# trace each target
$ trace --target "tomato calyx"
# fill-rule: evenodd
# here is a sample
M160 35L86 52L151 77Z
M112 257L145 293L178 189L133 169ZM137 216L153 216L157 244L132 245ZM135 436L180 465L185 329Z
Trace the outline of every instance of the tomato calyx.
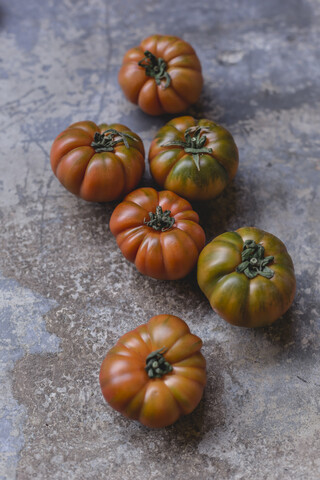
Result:
M254 243L254 240L247 240L244 242L242 254L241 252L242 263L236 267L236 272L243 273L250 279L255 278L258 274L266 278L271 279L274 275L274 271L267 266L268 263L274 260L273 256L264 257L264 248L262 245Z
M164 232L168 230L172 227L175 222L175 219L170 215L171 211L166 209L163 213L162 207L160 205L156 207L156 213L150 212L149 211L149 215L150 219L144 219L144 224L158 231Z
M212 148L204 147L207 139L206 135L200 135L204 132L209 131L205 128L201 128L200 126L197 127L191 127L185 130L184 136L185 140L183 141L178 140L169 142L160 146L166 147L169 146L179 146L183 148L186 153L191 153L193 160L198 171L200 171L200 154L205 153L212 153Z
M97 132L94 135L94 139L92 143L91 142L91 147L95 148L96 153L109 152L113 151L115 146L120 143L123 142L126 148L130 148L127 138L129 138L132 140L137 141L137 139L128 133L120 132L115 129L111 128L101 133ZM117 139L114 137L121 137Z
M147 76L153 77L155 80L157 85L160 85L162 79L167 80L163 88L165 89L169 86L171 82L171 78L167 71L167 65L165 61L160 57L158 58L149 51L147 49L144 53L145 57L137 63L138 65L145 68L145 72Z
M164 346L162 348L152 352L147 356L146 361L146 365L145 369L150 379L151 378L160 378L164 375L170 373L173 369L172 365L166 361L163 355L167 350Z

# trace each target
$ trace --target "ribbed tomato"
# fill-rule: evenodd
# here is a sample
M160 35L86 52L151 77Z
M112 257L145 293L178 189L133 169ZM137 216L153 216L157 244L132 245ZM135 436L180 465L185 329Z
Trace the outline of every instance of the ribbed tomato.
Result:
M233 325L248 327L257 327L268 326L285 313L292 303L295 293L296 285L293 262L285 246L276 236L253 227L243 227L234 232L227 232L217 237L202 250L198 262L198 282L200 287L209 300L212 307L220 316Z
M144 171L145 165L144 158L145 154L143 143L138 135L122 124L102 124L98 126L92 121L82 121L73 124L59 134L53 143L50 155L52 170L64 187L72 193L88 201L105 202L119 199L136 187Z
M175 36L153 35L141 41L140 46L132 48L125 54L118 78L121 87L128 100L138 105L146 113L152 115L159 115L165 113L178 113L183 111L191 104L196 102L202 89L203 81L200 62L194 50L190 44Z
M238 167L238 149L231 134L226 129L211 121L206 119L197 120L190 116L183 116L171 120L159 130L151 144L149 154L150 171L156 182L163 188L169 189L189 200L208 200L218 196L234 177Z
M117 343L108 353L101 366L100 375L100 383L103 395L107 402L115 409L131 419L136 420L149 427L158 428L167 426L173 423L182 415L191 413L200 402L206 382L206 361L200 352L202 342L200 338L190 333L190 329L184 321L178 317L170 315L157 315L144 324L122 336Z
M112 214L110 221L110 230L116 238L117 243L126 259L134 263L139 271L143 274L158 279L172 280L182 278L188 274L196 264L199 254L205 244L205 233L198 223L199 219L198 214L192 210L191 204L172 192L168 191L157 192L154 188L140 188L127 195L122 203L117 206Z

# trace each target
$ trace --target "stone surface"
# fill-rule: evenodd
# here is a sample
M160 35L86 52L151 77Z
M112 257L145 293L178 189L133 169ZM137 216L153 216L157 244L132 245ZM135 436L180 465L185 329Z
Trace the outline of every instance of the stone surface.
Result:
M1 310L0 479L37 480L152 479L318 480L320 476L319 335L319 185L320 3L316 0L255 1L243 0L216 2L167 1L38 0L2 0L0 8L1 150L1 263L0 294ZM297 292L292 308L269 329L249 330L229 326L215 314L197 286L194 273L177 282L156 281L142 276L121 256L107 225L114 205L88 204L67 193L52 174L49 162L50 143L70 123L84 119L124 122L143 138L147 150L155 133L170 117L151 118L126 101L117 83L117 74L124 52L154 31L181 36L195 47L203 66L205 85L199 102L187 111L193 115L213 119L230 129L240 150L240 169L233 183L216 201L197 206L208 241L220 233L250 224L274 233L285 242L296 266ZM153 431L128 420L109 408L101 396L98 380L100 364L107 351L121 335L159 313L179 314L204 341L203 352L208 362L208 382L202 402L192 414L163 430ZM141 184L154 186L147 170Z

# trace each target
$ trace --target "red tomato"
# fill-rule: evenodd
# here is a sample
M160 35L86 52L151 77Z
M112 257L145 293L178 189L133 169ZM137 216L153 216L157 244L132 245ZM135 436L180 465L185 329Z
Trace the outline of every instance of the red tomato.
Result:
M143 274L158 279L174 280L184 277L192 270L205 243L205 233L198 223L199 219L198 214L192 210L190 203L172 192L168 191L157 192L154 188L142 188L128 194L122 203L115 208L110 220L110 230L116 238L118 245L126 259L134 263L139 271Z
M191 413L201 400L206 382L205 359L200 352L202 342L200 338L190 333L190 329L182 319L171 315L159 315L150 319L148 323L140 326L121 337L117 343L108 353L101 366L100 375L100 383L103 395L107 402L115 409L131 419L137 420L148 427L157 428L168 426L173 423L182 415Z
M88 201L105 202L119 199L136 187L144 171L145 166L144 159L144 147L140 137L125 126L120 124L102 124L98 126L92 121L81 121L73 124L57 136L52 146L50 156L52 170L64 187L72 193Z
M196 102L202 89L203 81L199 59L190 44L175 36L152 35L141 42L140 46L132 48L125 54L118 78L120 86L129 100L138 105L146 113L152 115L159 115L165 113L178 113L183 111L191 104Z

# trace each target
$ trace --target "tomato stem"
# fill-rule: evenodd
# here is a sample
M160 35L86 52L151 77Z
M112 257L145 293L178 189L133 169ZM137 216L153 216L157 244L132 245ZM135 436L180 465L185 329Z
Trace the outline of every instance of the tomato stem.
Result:
M106 152L110 152L114 150L114 147L118 144L122 142L124 143L126 148L130 148L127 138L128 138L134 141L138 141L137 139L128 133L120 132L115 129L111 128L101 133L97 132L94 135L94 140L90 145L95 149L96 153ZM117 139L114 137L121 137Z
M147 373L150 378L160 378L164 375L170 373L173 369L169 362L166 361L163 355L166 351L165 346L160 349L154 351L147 356L146 361L146 365L145 369Z
M138 65L145 68L145 72L147 76L154 77L157 85L160 85L162 79L167 80L163 88L165 89L169 86L171 82L171 78L167 71L167 64L162 58L158 58L149 51L147 49L144 53L145 57L137 63Z
M243 246L243 250L241 254L242 261L236 268L236 272L243 273L250 279L255 278L258 274L266 278L271 279L274 275L274 271L267 266L268 263L274 260L273 256L264 257L264 248L261 244L257 244L251 239L245 241Z
M199 172L200 170L200 154L205 153L212 153L212 148L204 147L207 139L206 135L201 135L204 131L208 130L199 126L197 127L191 127L185 130L184 136L186 140L182 141L179 140L170 142L160 145L165 147L168 146L180 146L184 149L186 153L191 153L196 167Z
M174 218L170 216L171 212L170 210L165 210L164 213L161 206L157 206L156 208L156 212L155 213L151 212L149 212L149 218L150 216L150 220L144 219L144 223L148 226L158 231L161 230L161 232L167 231L168 230L172 227L175 222Z

